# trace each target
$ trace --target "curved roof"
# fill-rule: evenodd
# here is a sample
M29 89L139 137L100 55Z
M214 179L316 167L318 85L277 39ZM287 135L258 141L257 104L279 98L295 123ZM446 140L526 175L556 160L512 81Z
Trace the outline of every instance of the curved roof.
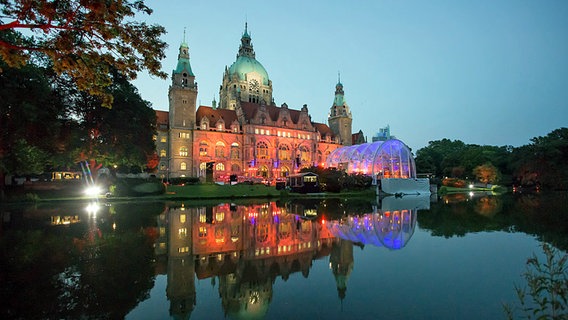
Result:
M269 78L266 70L261 63L254 58L245 56L238 56L236 61L230 66L229 71L230 76L231 75L235 74L239 76L239 80L246 80L246 74L254 72L258 73L262 77L262 81L263 85L268 85Z
M402 141L395 139L373 142L339 148L333 151L326 159L326 167L341 167L349 173L360 173L373 176L377 176L381 178L416 178L416 169L414 159L411 151Z
M410 210L400 210L392 211L378 210L380 212L348 217L340 220L333 220L327 223L327 227L334 236L354 242L359 242L366 245L369 244L379 247L384 247L393 250L397 250L403 248L409 241L415 230L417 220L416 215L416 211Z

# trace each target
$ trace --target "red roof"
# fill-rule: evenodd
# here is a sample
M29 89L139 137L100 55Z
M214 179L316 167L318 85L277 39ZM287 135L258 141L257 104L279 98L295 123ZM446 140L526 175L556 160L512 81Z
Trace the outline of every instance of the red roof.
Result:
M214 109L208 106L200 106L196 113L196 119L199 123L203 117L207 117L211 126L215 126L219 119L223 119L226 129L230 129L230 127L234 121L239 121L235 110L225 109ZM241 102L241 106L246 120L253 119L261 105L257 103L245 102ZM334 134L328 125L321 123L312 122L312 124L321 135L323 137L329 136L329 137L333 138ZM277 121L280 113L283 108L272 105L266 105L266 109L272 121ZM168 112L156 110L157 121L158 125L169 124ZM297 124L301 113L301 110L287 109L290 116L290 120L295 124Z
M200 122L203 117L208 118L211 126L215 126L219 119L223 120L226 129L230 129L232 123L237 120L237 116L235 110L223 109L213 109L212 107L204 106L200 106L197 111L196 116L196 121Z
M155 110L156 115L157 119L157 124L160 125L168 125L169 123L169 112L165 111Z

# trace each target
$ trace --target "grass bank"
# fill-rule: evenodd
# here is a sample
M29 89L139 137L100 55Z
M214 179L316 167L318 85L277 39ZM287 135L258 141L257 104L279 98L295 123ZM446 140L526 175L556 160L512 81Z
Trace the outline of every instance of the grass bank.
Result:
M503 193L508 192L506 188L502 186L495 185L489 188L477 187L472 188L466 187L468 188L463 188L444 186L440 187L438 191L438 194L442 195L446 194L455 193L478 192L486 192Z

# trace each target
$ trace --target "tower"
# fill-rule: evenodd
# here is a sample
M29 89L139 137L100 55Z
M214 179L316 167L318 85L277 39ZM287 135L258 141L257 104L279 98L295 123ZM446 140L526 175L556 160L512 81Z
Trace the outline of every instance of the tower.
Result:
M272 83L266 70L259 61L257 61L255 55L250 34L248 32L247 24L245 24L245 29L241 38L241 42L236 60L229 68L225 68L222 84L220 87L220 94L219 108L235 110L241 101L265 104L267 105L272 103Z
M185 40L185 31L184 34L184 39L179 48L178 60L176 68L172 73L172 83L169 88L169 121L170 125L169 138L169 169L171 177L192 176L193 158L192 145L193 147L193 131L195 127L196 103L198 90L194 75L191 68L189 56L189 48Z
M335 96L334 101L329 113L328 120L329 126L335 136L339 136L341 144L347 146L352 145L352 117L350 109L345 100L344 95L343 86L338 75L338 82L336 85Z

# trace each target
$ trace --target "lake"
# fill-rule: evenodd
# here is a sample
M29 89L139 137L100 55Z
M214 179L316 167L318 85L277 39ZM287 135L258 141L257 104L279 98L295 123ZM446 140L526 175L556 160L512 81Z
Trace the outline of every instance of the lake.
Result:
M514 286L525 286L526 260L534 255L543 260L541 243L552 244L563 255L568 247L568 198L565 192L530 194L459 194L436 198L406 196L401 198L367 199L313 199L185 202L66 202L0 207L0 316L4 319L170 319L506 319L503 304L519 305Z

